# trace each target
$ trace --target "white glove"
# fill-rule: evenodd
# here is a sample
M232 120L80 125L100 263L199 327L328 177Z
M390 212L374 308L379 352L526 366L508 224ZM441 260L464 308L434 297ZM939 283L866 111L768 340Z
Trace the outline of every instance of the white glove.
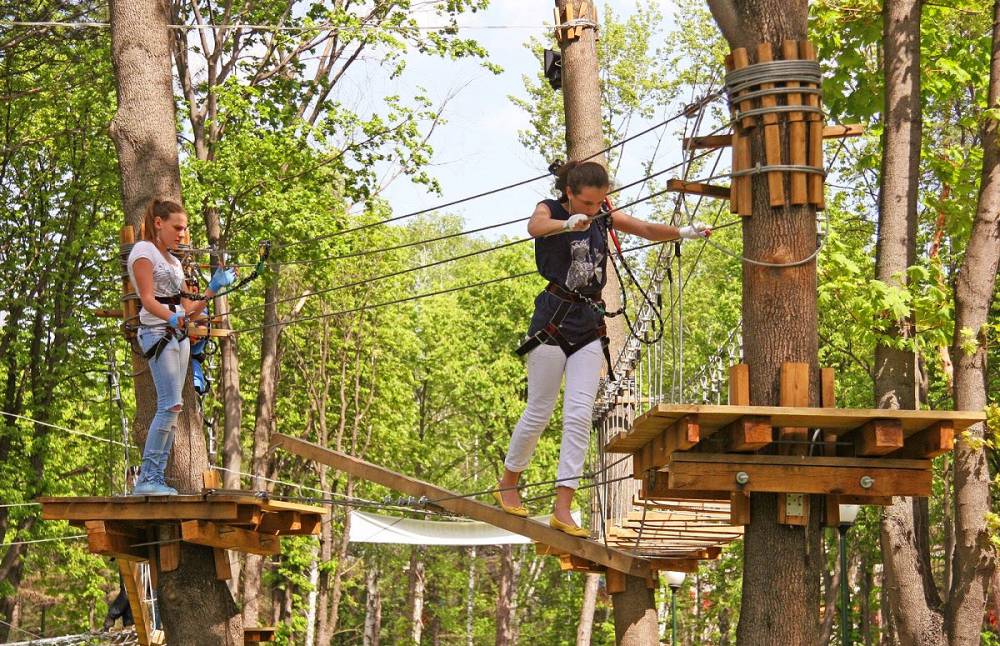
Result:
M563 229L570 230L584 230L589 227L589 218L586 214L578 213L570 216L563 224ZM582 222L587 222L588 226L581 229L576 228Z
M695 222L690 225L681 227L678 230L679 234L682 239L688 239L707 238L711 233L711 229L706 224L699 222Z

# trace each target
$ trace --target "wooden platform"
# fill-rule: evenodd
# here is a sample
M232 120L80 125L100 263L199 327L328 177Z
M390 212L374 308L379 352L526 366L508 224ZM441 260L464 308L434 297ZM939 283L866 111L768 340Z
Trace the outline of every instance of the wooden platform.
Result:
M801 427L827 430L839 439L878 421L898 422L904 439L920 440L919 433L940 424L950 425L954 432L960 432L972 424L985 420L985 413L966 411L933 411L757 406L697 405L660 404L637 418L627 433L617 435L606 444L605 451L613 453L634 453L661 436L683 418L693 416L692 422L698 427L697 436L681 441L682 450L688 450L701 441L748 418L753 422L772 428L789 427ZM768 443L758 440L755 444ZM923 450L922 445L914 448Z
M754 493L779 493L779 522L795 525L809 522L809 495L824 495L824 523L837 525L839 503L889 505L893 496L930 496L932 484L931 458L953 449L955 433L985 419L984 413L961 411L929 411L793 407L660 404L637 418L629 430L609 440L605 451L633 454L633 476L643 481L641 506L651 508L647 499L678 498L707 503L730 502L729 526L749 523L749 496ZM645 535L672 540L663 544L664 552L678 547L677 539L706 540L718 536L732 540L730 530L682 532L661 531L648 521L635 528L627 524L614 531L618 547L630 538L650 547Z
M86 521L126 522L136 527L183 521L205 521L243 528L259 533L275 535L301 535L318 534L325 508L275 500L249 492L213 492L191 495L157 496L75 497L44 497L36 500L42 505L43 520L67 520L76 525L84 525Z
M276 433L272 438L272 448L279 447L307 459L322 463L360 478L377 483L412 496L425 498L436 507L522 535L546 546L555 553L571 554L581 560L635 576L650 578L654 570L646 559L592 540L574 537L531 519L514 516L506 513L493 504L486 504L439 487L300 439Z
M43 520L66 520L87 530L88 546L91 552L116 559L125 583L136 624L137 637L142 645L156 643L148 621L146 607L142 600L144 587L139 575L139 564L147 562L154 589L159 572L169 572L179 567L181 557L180 542L188 542L213 548L216 577L222 580L231 578L229 550L265 555L280 554L280 536L319 534L325 508L270 499L261 493L210 489L195 495L95 497L39 497ZM248 628L245 632L246 644L273 640L274 628ZM206 473L206 485L210 483L215 473Z

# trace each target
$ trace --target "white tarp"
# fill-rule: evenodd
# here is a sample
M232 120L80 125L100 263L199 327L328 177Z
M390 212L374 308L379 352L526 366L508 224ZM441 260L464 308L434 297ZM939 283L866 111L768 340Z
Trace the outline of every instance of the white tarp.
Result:
M525 544L532 542L529 538L496 527L483 522L473 521L431 521L381 515L351 510L351 520L349 540L354 542L454 546ZM547 515L532 518L548 526L549 515ZM575 521L580 523L580 513L576 510L572 514Z

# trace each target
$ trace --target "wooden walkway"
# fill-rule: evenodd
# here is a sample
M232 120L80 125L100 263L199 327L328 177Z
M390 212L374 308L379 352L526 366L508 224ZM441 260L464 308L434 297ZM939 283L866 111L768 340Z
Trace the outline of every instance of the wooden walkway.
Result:
M279 447L307 459L322 463L361 479L367 480L416 497L426 498L435 507L476 520L482 521L527 537L552 549L552 554L567 553L614 570L640 577L650 578L654 570L648 560L592 540L574 537L529 518L522 518L508 514L493 504L485 504L429 483L424 482L344 454L303 440L277 433L272 439L272 448Z

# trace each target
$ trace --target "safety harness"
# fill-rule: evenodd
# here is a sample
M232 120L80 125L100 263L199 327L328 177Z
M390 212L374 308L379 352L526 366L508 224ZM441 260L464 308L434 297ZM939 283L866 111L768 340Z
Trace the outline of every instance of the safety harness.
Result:
M144 358L147 360L154 358L158 359L171 340L176 339L179 341L184 339L187 335L186 330L179 330L170 326L166 326L165 333L150 349L143 353ZM167 306L171 312L176 312L178 307L181 303L181 294L167 297L155 297L156 301Z
M579 293L566 290L551 281L544 289L558 298L560 303L547 324L533 335L527 338L515 351L521 357L549 340L559 346L564 353L568 357L595 340L600 340L607 365L609 378L615 381L610 353L610 341L607 335L607 326L602 323L576 343L570 342L561 331L561 325L574 307L583 306L590 306L602 316L610 316L605 309L603 300L590 298Z

